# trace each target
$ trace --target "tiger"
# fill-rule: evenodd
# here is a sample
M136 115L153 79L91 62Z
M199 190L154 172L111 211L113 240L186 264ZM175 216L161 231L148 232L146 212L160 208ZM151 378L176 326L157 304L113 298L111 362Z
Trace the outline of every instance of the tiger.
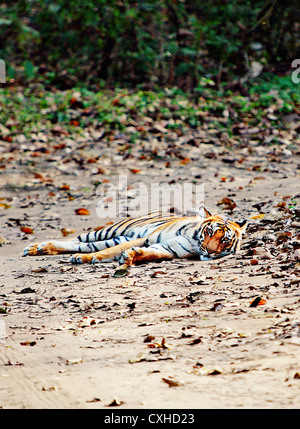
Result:
M234 221L222 215L213 215L203 206L196 214L182 216L158 211L150 212L141 216L131 216L112 225L83 234L69 241L48 241L38 244L33 244L24 249L23 256L32 255L52 255L68 253L75 253L70 260L71 264L95 263L119 260L120 271L129 269L133 264L144 263L151 261L170 260L174 258L198 258L202 261L211 260L235 253L239 250L242 236L246 229L247 220Z

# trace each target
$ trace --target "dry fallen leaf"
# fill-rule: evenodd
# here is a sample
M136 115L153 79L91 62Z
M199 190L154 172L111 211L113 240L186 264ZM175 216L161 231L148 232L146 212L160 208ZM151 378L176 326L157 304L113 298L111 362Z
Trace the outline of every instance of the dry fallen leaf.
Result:
M129 270L128 267L124 267L126 268L121 268L116 270L113 275L113 277L124 277L129 274Z
M232 199L228 198L224 198L217 203L218 206L222 205L224 210L228 210L232 211L236 206L236 204Z
M153 341L155 338L155 336L149 335L147 335L144 340L144 343L147 343Z
M75 210L76 215L90 215L90 214L89 210L88 210L84 208L80 208Z
M64 184L58 189L68 191L70 190L70 186L66 184Z
M9 243L9 240L1 236L0 237L0 247L5 244Z
M43 273L48 272L47 268L43 267L39 267L41 268L33 269L32 268L31 272L36 273Z
M100 321L102 320L88 316L84 316L79 323L78 326L83 328L84 327L96 325L102 322Z
M81 125L78 123L80 122L76 120L72 120L68 123L71 125L77 126Z
M11 208L11 205L10 205L6 203L0 203L0 207L3 207L5 209Z
M113 407L122 405L124 402L119 400L118 398L114 398L112 402L106 406L111 407Z
M75 233L75 230L67 229L68 228L63 228L62 227L61 232L63 236L68 236L70 234Z
M21 231L27 234L33 234L34 232L32 229L32 228L25 226L21 226L20 229Z
M24 342L20 342L20 345L25 346L32 346L36 345L36 341L26 341Z
M85 401L88 403L101 402L101 399L96 397L90 400Z
M206 375L214 376L215 375L219 375L223 373L223 369L218 367L215 368L210 370L209 369Z
M200 344L202 343L202 339L200 337L198 338L197 338L193 340L191 340L193 341L188 344L190 345L195 345Z
M96 231L101 230L105 228L105 226L97 226L99 227L95 227L94 230Z
M264 305L266 304L266 300L265 300L258 296L259 297L256 297L252 302L251 300L250 307L255 307L259 305Z
M39 173L35 173L34 176L37 180L38 179L44 180L44 178L43 174Z
M157 342L158 343L152 343L148 344L148 347L151 348L155 348L170 349L170 347L166 344L165 339L166 338L162 338L161 344Z
M66 359L66 365L72 365L76 364L81 363L83 362L82 358L75 358L71 359Z
M181 165L185 165L191 161L191 159L189 158L185 158L183 159L178 163Z
M151 278L155 278L159 275L157 274L161 274L163 275L167 274L166 272L162 271L156 271L150 275Z
M163 377L162 380L163 381L167 384L170 386L168 387L173 387L182 386L184 383L181 381L172 377Z
M264 218L265 214L264 213L260 213L262 214L255 215L250 218L252 219L260 219Z

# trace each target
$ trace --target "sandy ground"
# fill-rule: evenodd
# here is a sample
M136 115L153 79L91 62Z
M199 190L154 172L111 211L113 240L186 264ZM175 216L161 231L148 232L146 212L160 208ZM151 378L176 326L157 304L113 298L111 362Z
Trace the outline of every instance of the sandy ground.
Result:
M57 170L49 184L42 181L25 166L5 169L0 176L2 201L11 207L1 207L0 218L1 236L8 241L0 248L0 321L1 325L0 360L0 407L8 408L104 408L114 403L117 409L197 408L300 408L300 339L297 325L300 321L299 258L299 221L283 208L295 201L299 203L299 152L279 154L276 161L267 159L267 150L252 153L241 164L215 157L204 157L213 147L206 146L186 150L200 154L186 165L175 160L169 169L161 162L136 161L132 158L118 164L123 172L135 167L142 171L129 177L146 183L153 180L187 182L200 175L205 187L205 205L214 213L227 213L218 202L226 197L232 198L237 206L230 217L247 217L249 224L240 253L217 261L180 260L136 266L125 279L112 277L117 264L71 266L68 262L69 255L30 257L22 258L22 251L28 244L52 238L62 239L61 227L76 230L68 238L109 221L97 218L96 205L99 198L91 184L99 176L91 176L89 168L71 176ZM116 181L117 165L107 165L109 181ZM67 198L65 191L58 189L64 183L70 184L73 198ZM85 206L90 212L90 216L77 216L74 210ZM251 308L250 303L259 295L266 302ZM30 226L35 233L29 234L20 231L20 224ZM262 217L255 206L263 202ZM41 164L37 171L52 172ZM286 239L281 234L286 231L290 232Z

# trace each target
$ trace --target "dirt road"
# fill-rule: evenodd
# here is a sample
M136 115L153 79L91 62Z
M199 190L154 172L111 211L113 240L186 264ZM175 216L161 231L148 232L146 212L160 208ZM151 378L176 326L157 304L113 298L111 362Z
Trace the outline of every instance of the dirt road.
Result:
M185 148L189 161L175 160L166 166L164 161L155 162L136 158L134 150L128 159L115 158L106 161L101 175L95 175L89 167L83 170L54 168L52 163L37 162L34 168L25 162L9 166L0 176L1 191L0 228L3 245L0 249L0 337L0 407L8 408L103 408L113 403L117 408L299 408L300 402L300 301L299 219L292 210L299 207L299 150L284 151L279 148L262 147L248 152L243 148L235 150L234 155L209 143ZM229 214L233 218L247 218L249 223L240 254L212 262L181 260L136 266L125 279L112 277L117 263L89 266L73 266L68 263L69 256L22 257L22 251L28 244L52 238L63 239L61 228L75 230L66 239L115 219L98 219L96 208L99 197L96 192L95 181L115 183L120 173L127 174L130 180L148 184L153 181L184 183L195 181L204 184L206 206L211 212ZM88 208L90 216L77 216L74 211L80 207ZM231 214L227 204L217 204L229 197L236 206ZM258 296L261 304L251 308L250 303ZM32 229L32 234L20 231L22 226Z

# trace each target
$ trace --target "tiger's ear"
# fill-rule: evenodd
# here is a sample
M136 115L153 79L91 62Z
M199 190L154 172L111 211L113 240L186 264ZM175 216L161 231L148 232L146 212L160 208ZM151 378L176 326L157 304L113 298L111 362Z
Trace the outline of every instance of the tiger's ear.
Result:
M202 218L204 219L213 215L203 206L202 205L199 209L199 213Z
M235 222L238 226L241 232L244 233L246 229L247 225L247 220L243 220L241 221L235 221Z

